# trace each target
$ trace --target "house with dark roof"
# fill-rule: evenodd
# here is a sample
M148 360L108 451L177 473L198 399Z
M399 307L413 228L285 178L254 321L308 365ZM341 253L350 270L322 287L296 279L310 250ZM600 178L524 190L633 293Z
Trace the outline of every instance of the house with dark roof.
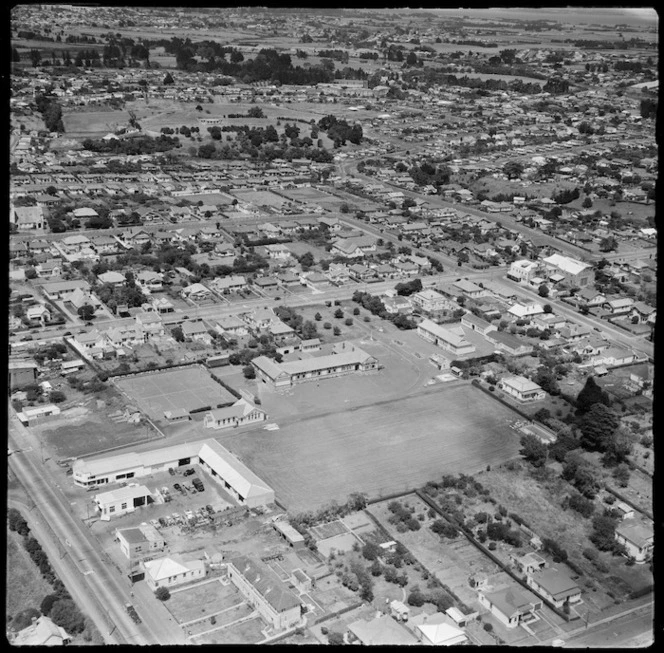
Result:
M537 592L551 603L558 608L562 608L565 603L574 604L580 602L582 593L576 582L571 579L567 572L561 569L551 568L545 568L526 575L526 583Z

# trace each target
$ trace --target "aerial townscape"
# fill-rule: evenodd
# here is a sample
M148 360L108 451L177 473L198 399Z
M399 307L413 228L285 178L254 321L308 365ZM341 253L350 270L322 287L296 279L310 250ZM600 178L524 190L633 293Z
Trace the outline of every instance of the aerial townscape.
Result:
M437 645L638 648L654 644L653 503L657 222L658 15L653 8L187 7L25 3L8 10L9 163L6 634L10 645Z

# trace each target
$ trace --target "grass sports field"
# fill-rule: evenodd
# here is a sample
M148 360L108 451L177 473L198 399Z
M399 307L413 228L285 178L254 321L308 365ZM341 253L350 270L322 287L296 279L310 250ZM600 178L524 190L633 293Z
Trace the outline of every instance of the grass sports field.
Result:
M177 370L140 375L116 380L115 384L153 418L162 420L164 411L184 408L189 411L209 406L214 408L221 404L228 404L236 401L235 397L213 379L203 367L190 367Z
M217 439L274 488L278 498L290 510L298 511L314 509L335 500L343 502L352 491L362 491L373 497L419 486L446 473L474 473L515 456L519 448L519 435L509 427L516 417L513 412L472 386L464 384L430 393L386 401L341 412L333 411L326 415L284 421L278 430L259 429L244 433L222 434Z

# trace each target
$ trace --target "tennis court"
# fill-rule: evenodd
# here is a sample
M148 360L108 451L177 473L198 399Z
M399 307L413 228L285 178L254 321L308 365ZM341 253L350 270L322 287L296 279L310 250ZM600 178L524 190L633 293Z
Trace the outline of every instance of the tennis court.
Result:
M135 401L152 417L162 420L164 411L173 411L182 408L189 412L209 406L213 408L234 403L237 399L222 386L216 382L204 368L197 366L176 370L145 374L115 380L116 385L131 399Z

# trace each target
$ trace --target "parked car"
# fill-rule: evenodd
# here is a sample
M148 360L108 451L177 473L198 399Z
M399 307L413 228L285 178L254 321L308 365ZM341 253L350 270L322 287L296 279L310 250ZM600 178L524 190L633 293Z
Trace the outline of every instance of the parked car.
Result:
M207 511L210 515L214 514L215 512L213 508L210 504L207 504L205 507Z
M189 468L184 471L183 475L186 477L194 474L196 472L191 468Z
M192 483L195 489L199 492L203 492L204 490L204 486L202 482L199 478L195 477L196 478L192 479Z
M180 491L182 490L182 488L179 483L175 483L173 486L175 490Z
M175 472L173 468L169 468L168 470L170 475L175 475Z

